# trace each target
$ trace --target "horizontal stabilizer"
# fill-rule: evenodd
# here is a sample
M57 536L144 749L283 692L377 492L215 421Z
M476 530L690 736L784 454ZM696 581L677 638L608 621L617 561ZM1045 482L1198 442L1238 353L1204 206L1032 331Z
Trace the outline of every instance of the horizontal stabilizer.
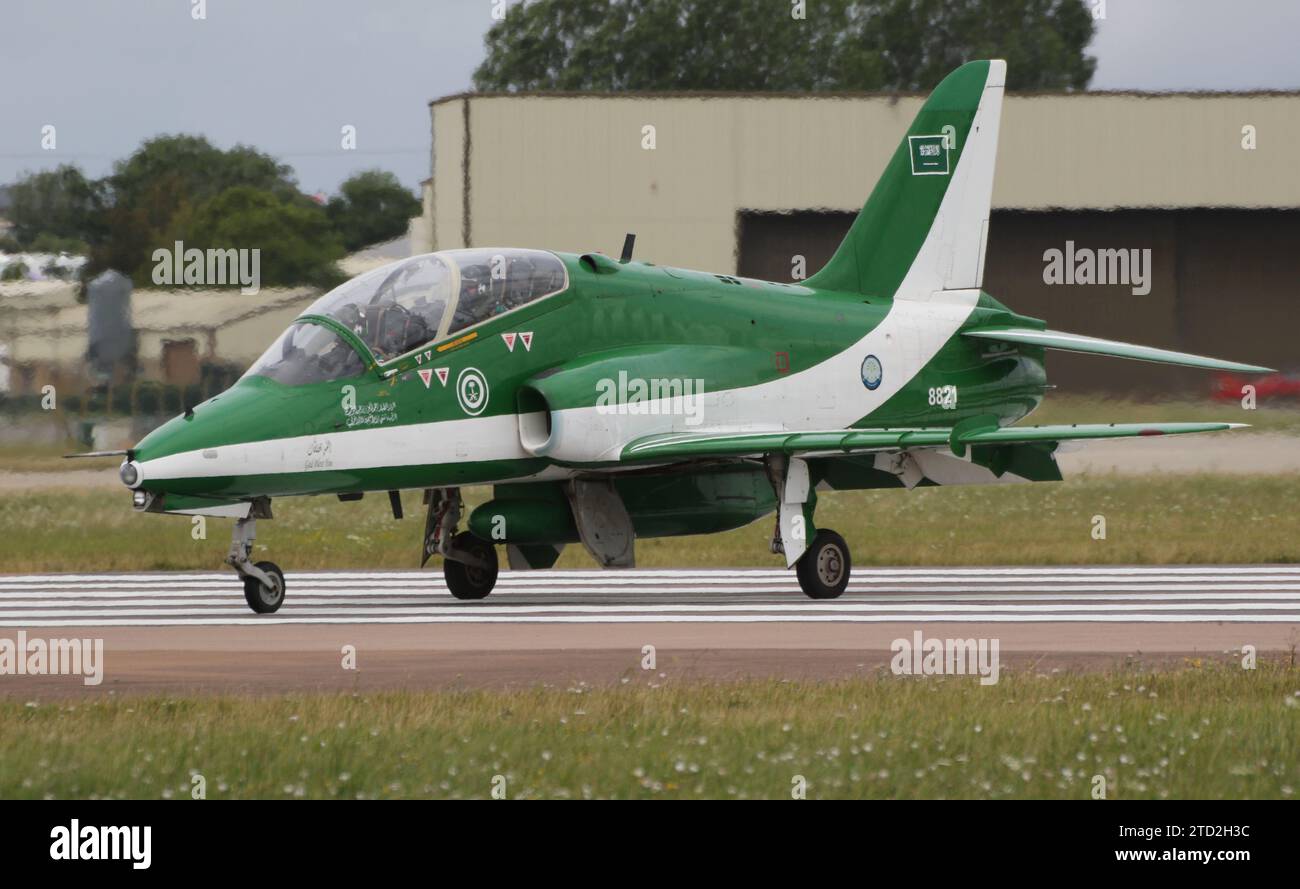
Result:
M105 451L86 452L73 454L67 454L63 455L65 459L82 458L98 458L118 456L128 456L129 451L125 450L109 450Z
M1019 327L985 327L966 330L961 333L966 336L1004 342L1025 344L1060 350L1192 367L1243 373L1271 373L1273 369L1168 350L1056 331Z
M1019 443L1119 438L1221 431L1248 425L1217 422L1191 423L1107 424L1020 426L965 430L950 428L898 429L847 429L803 432L669 433L648 436L629 443L622 452L623 461L700 459L757 456L769 453L793 455L830 455L958 445L995 445Z

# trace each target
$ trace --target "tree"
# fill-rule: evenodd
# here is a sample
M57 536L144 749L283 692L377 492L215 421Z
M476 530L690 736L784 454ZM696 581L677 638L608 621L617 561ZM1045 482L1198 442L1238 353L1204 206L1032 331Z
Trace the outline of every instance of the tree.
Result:
M98 216L103 206L103 191L99 183L87 179L78 167L71 165L62 165L53 170L30 174L10 187L11 206L8 213L13 226L13 239L23 247L33 247L39 239L70 245L91 241L101 232L101 222Z
M85 241L74 237L66 237L53 234L49 232L43 232L34 238L28 246L32 253L66 254L84 256L88 252L89 248Z
M200 135L163 135L145 141L130 156L115 163L111 175L93 182L72 165L29 176L10 188L14 233L4 244L15 247L73 251L89 249L89 260L82 268L82 279L88 281L106 269L115 269L144 286L152 285L155 251L183 240L189 249L260 249L261 282L267 286L338 283L340 276L334 264L345 251L400 235L421 205L391 174L372 169L344 182L341 196L331 201L327 210L299 191L291 167L244 144L224 151Z
M181 134L147 139L130 157L115 163L113 173L107 180L115 204L140 205L160 183L166 183L178 201L185 198L193 205L235 186L245 185L282 195L294 195L298 193L292 168L249 146L237 145L227 151L217 148L202 136Z
M786 0L539 0L514 7L485 36L486 58L473 75L475 87L482 91L557 90L586 91L660 90L831 91L921 91L931 89L947 72L970 59L998 57L1008 60L1008 87L1013 90L1084 89L1092 78L1096 60L1084 54L1096 26L1083 0L807 0L801 20L796 5Z
M1095 21L1089 5L1080 0L893 0L875 5L882 7L878 45L885 57L891 90L928 91L953 69L967 61L980 58L1002 58L1008 62L1007 88L1014 91L1086 89L1095 71L1096 59L1084 54L1095 33Z
M115 163L113 173L103 181L104 204L102 229L105 235L92 243L91 257L83 275L88 279L106 268L114 268L142 283L149 279L154 248L171 245L177 233L189 229L195 209L234 188L243 187L266 193L275 200L306 204L311 202L298 192L291 168L249 146L238 145L226 151L216 147L203 137L183 134L156 137L145 141L131 156Z
M397 237L406 232L409 219L420 213L420 201L402 186L394 174L378 170L360 172L347 180L340 187L341 194L330 199L326 208L328 216L341 237L345 247L350 251Z
M341 276L335 264L344 254L344 250L323 209L305 197L276 194L247 185L238 185L227 189L201 205L188 215L183 226L173 231L163 243L169 247L172 240L183 240L187 246L203 249L260 249L260 282L262 286L286 286L308 283L327 288L340 282ZM148 283L153 265L151 261L144 270L144 279L137 275L137 283Z

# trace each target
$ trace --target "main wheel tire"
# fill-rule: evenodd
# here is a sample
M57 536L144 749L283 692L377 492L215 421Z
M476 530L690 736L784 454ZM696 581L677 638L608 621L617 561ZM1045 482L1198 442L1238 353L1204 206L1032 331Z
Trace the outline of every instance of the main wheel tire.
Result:
M444 577L448 588L454 597L463 600L477 600L485 598L493 589L498 575L498 557L494 546L468 532L462 532L451 539L452 548L466 551L485 562L488 567L479 567L456 561L449 558L444 560Z
M840 535L827 529L820 529L816 534L811 544L796 564L796 573L803 592L809 597L815 599L833 599L839 597L847 587L851 569L851 557L846 543Z
M256 567L271 577L274 587L268 587L255 577L250 576L244 577L244 591L247 604L255 613L264 614L274 613L282 606L285 597L286 585L281 569L270 561L256 562Z

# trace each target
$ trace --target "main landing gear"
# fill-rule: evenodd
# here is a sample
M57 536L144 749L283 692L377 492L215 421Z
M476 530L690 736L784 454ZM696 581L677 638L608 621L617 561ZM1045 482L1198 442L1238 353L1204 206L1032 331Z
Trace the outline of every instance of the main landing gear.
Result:
M257 517L270 518L269 502L259 501L254 504L249 516L237 520L233 529L231 547L225 561L239 574L243 582L246 602L252 611L259 614L275 613L282 605L285 597L286 585L283 573L277 565L268 561L252 562L250 558L256 533L256 521Z
M839 597L847 587L851 570L851 557L847 544L839 534L828 529L816 529L812 521L816 503L815 483L805 460L773 454L766 459L766 468L777 497L777 515L770 551L786 556L787 567L794 567L802 590L809 597L815 599L833 599ZM811 530L814 534L810 543L807 538Z
M484 599L493 589L498 575L498 559L495 547L466 531L452 537L450 549L474 560L458 561L451 558L444 559L444 578L449 590L455 598L466 600Z
M464 505L458 488L439 488L430 490L427 495L427 510L421 566L433 555L438 554L444 557L444 578L451 595L462 600L479 600L485 598L494 588L498 576L499 564L496 547L467 531L457 533L456 528Z
M847 587L851 571L851 555L847 544L839 534L830 529L817 529L811 543L798 554L793 563L801 589L811 599L837 599ZM772 553L782 554L786 553L786 545L782 538L779 520L772 541Z

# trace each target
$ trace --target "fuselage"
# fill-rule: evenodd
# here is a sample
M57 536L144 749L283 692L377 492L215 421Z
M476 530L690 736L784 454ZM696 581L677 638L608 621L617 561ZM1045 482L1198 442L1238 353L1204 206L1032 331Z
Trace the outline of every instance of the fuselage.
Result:
M309 309L263 360L227 391L166 422L140 442L131 455L143 491L224 499L437 487L557 478L618 463L622 446L643 435L667 432L950 427L969 416L994 415L1004 426L1026 416L1041 400L1046 382L1041 349L983 342L958 336L960 329L1017 317L982 291L953 291L934 301L902 300L611 260L601 255L548 254L564 266L558 289L535 298L502 280L499 310L469 325L455 322L456 299L470 293L468 261L452 252L432 255L449 267L451 301L443 321L420 322L430 338L397 354L385 354L370 334L384 303L362 304L360 320L351 310L330 315ZM474 300L488 300L497 281L473 285ZM315 348L320 368L300 357Z

